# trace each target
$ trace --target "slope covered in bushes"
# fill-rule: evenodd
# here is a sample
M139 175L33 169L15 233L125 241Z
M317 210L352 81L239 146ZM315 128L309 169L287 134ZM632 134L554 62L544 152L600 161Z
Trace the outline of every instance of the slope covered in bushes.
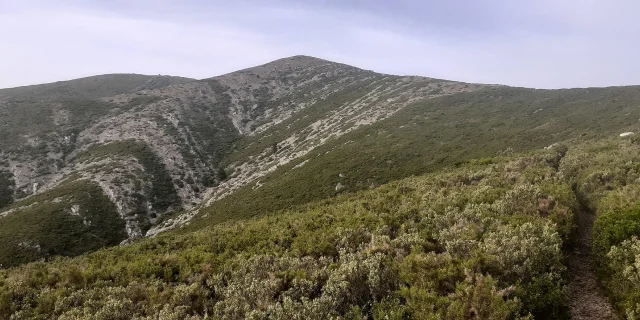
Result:
M367 126L363 126L344 135L330 140L307 154L277 169L247 186L201 210L206 218L192 221L192 227L201 227L227 220L250 217L333 196L340 193L362 190L403 178L435 171L447 166L458 165L472 159L490 157L503 152L523 152L543 148L559 141L571 141L576 143L614 136L626 131L637 131L639 113L637 107L640 96L640 87L595 88L562 90L541 90L507 87L493 87L415 102L390 117ZM269 148L274 142L281 142L277 134L260 137L263 148ZM277 152L269 156L279 159L283 153Z
M48 191L13 204L0 214L0 267L8 267L40 259L50 258L54 256L73 256L105 247L117 245L126 238L124 222L119 215L115 206L96 183L85 180L69 180Z
M640 319L640 240L640 178L640 139L634 137L617 141L608 141L591 144L569 153L561 165L562 174L574 184L578 194L585 206L595 213L595 222L593 232L593 249L598 275L620 314L629 319Z
M111 248L71 259L62 259L47 263L33 263L0 272L0 317L22 319L73 319L87 317L98 319L182 319L186 318L261 319L392 318L440 319L511 319L539 315L561 317L567 313L562 246L569 236L577 203L570 186L555 169L565 150L561 148L518 157L513 156L475 161L459 168L394 182L378 188L307 205L289 212L240 222L230 222L188 234L168 234L124 247Z

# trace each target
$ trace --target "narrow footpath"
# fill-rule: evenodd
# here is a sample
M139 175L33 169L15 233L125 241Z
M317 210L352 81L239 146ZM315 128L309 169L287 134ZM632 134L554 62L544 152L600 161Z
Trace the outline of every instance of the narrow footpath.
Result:
M594 212L586 211L578 213L577 221L577 229L574 247L568 258L569 284L570 314L573 320L603 320L618 319L614 312L612 307L608 300L602 293L599 288L596 277L592 269L593 264L591 247L592 241L592 231L595 218Z

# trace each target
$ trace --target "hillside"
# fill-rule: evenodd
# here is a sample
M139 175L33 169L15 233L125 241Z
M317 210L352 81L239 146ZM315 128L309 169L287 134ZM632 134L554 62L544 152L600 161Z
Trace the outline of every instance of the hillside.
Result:
M638 185L640 151L636 139L602 140L569 148L561 145L531 153L474 160L454 168L398 181L373 189L309 204L281 214L218 225L185 235L167 234L128 246L109 249L71 259L32 264L0 272L0 316L33 319L53 317L64 319L92 317L103 318L175 319L212 317L223 319L262 318L284 319L365 318L465 319L564 318L574 314L572 293L567 286L573 279L564 264L564 255L573 245L576 217L586 214L585 205L597 213L594 254L605 283L619 311L633 319L637 312L639 285L633 264L638 262L637 242L638 228L612 223L616 218L628 224L637 212L633 204L616 199L631 199Z
M251 148L263 151L259 157L239 160L232 155L227 161L227 172L241 171L215 189L214 200L229 189L237 191L218 201L211 201L199 211L207 218L194 222L198 227L230 219L249 217L318 199L330 197L340 193L365 189L399 179L462 163L471 159L493 156L497 154L539 149L558 142L567 141L573 143L617 135L622 132L637 131L640 117L640 87L600 88L560 90L539 90L504 87L490 87L471 92L445 96L412 103L388 118L335 137L307 153L302 147L286 145L297 133L287 136L286 125L274 128L273 134L256 139L250 137L239 153ZM238 188L243 180L247 180L240 169L253 165L252 160L267 169L251 173L255 182ZM289 156L301 150L303 155L287 163ZM270 146L274 143L278 143L278 151L274 153Z
M549 90L465 83L421 77L386 75L308 56L297 56L202 80L166 76L106 75L42 85L0 90L0 270L0 318L33 319L118 318L227 318L410 318L441 319L614 318L614 313L630 319L640 316L638 270L637 177L640 150L632 132L640 132L640 86Z
M6 209L17 215L30 205L29 196L57 190L64 181L89 181L98 185L114 204L125 225L126 239L131 240L166 229L164 225L155 228L169 214L192 209L219 189L212 189L229 176L237 182L236 176L221 166L224 159L235 156L252 160L234 187L243 186L268 171L273 164L255 160L264 151L259 149L236 152L245 140L271 136L275 126L287 125L290 133L308 126L314 127L305 136L290 142L310 150L354 129L387 118L414 101L474 90L481 86L423 78L390 76L310 57L298 56L213 78L186 82L176 77L162 82L154 78L157 88L140 87L140 81L125 81L113 75L120 84L108 89L100 88L108 80L92 81L81 79L66 83L7 90L14 93L3 101L6 110L38 110L39 117L28 116L31 112L14 112L4 119L5 138L0 137L5 147L0 154L0 171L4 172L0 190L4 190L3 205L16 201ZM49 93L60 86L64 88L83 88L88 91L113 94L120 90L119 94L97 98L94 94L65 95L63 89L58 96ZM35 240L27 237L14 239L14 246ZM19 100L29 91L41 100ZM305 154L298 150L281 162L289 161ZM4 257L0 259L17 264L25 261ZM44 250L41 257L51 256ZM69 96L61 101L59 95ZM182 83L171 84L171 79Z

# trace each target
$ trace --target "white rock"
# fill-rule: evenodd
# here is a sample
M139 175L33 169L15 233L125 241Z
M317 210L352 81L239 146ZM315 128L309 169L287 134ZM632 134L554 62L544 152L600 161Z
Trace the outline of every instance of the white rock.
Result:
M625 137L630 136L635 134L632 132L625 132L623 134L622 132L619 136L621 137Z
M77 216L81 215L79 213L80 206L78 204L74 204L71 208L71 215Z

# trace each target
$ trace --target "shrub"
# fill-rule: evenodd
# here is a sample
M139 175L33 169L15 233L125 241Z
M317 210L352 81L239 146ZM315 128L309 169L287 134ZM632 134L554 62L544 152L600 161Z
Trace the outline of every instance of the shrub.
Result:
M613 211L600 214L595 221L593 232L594 237L593 244L594 252L600 260L604 259L612 246L618 245L624 241L635 236L640 236L640 205L635 207L626 209L619 211Z
M608 284L612 291L613 295L617 297L620 302L618 307L624 311L628 319L636 319L640 318L640 240L635 236L630 239L624 241L618 245L612 247L607 255L608 269L611 273L608 279Z

